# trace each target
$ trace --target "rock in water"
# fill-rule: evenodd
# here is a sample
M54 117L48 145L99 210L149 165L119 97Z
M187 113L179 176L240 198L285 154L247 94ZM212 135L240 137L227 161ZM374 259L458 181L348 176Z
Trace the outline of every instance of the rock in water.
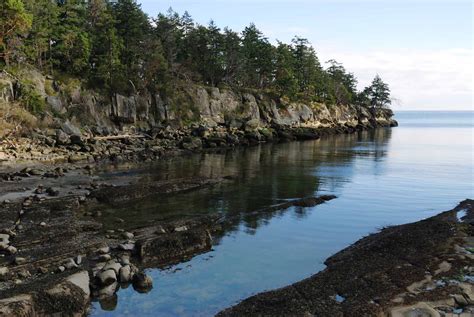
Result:
M138 273L133 276L133 287L137 292L142 293L148 293L153 287L153 279L144 273Z
M130 265L126 265L120 269L119 278L121 283L126 283L130 282L132 278L132 274Z
M115 271L111 269L109 270L103 271L98 274L97 277L99 282L101 286L107 286L112 284L116 282L117 281L117 277Z

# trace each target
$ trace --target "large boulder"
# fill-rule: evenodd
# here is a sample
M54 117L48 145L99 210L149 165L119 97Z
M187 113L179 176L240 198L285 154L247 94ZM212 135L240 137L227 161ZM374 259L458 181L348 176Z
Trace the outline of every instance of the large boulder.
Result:
M135 96L127 97L119 94L115 94L113 99L112 108L112 115L115 121L122 123L135 123L137 119L137 100Z

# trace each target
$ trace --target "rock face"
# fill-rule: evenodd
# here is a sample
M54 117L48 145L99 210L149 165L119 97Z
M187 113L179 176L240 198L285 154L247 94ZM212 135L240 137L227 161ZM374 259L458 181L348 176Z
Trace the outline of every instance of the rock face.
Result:
M394 114L388 109L375 109L371 111L362 107L350 105L329 106L312 102L307 103L291 102L262 93L205 87L191 84L176 88L172 96L165 97L158 94L141 93L128 96L115 94L111 97L97 94L93 91L83 89L79 86L74 89L61 88L60 84L54 84L57 89L53 95L47 95L45 88L46 78L37 72L30 69L31 77L26 69L25 78L33 77L39 95L44 96L47 109L55 120L53 124L68 136L73 136L92 131L96 134L109 134L115 131L139 127L148 129L161 125L165 122L172 122L179 127L195 123L208 127L223 126L253 129L273 126L298 127L330 127L343 126L350 127L363 126L368 127L376 125L391 126L397 123L391 118ZM6 73L0 73L0 101L12 102L18 97L15 88L21 80ZM67 143L66 136L56 133L60 143Z

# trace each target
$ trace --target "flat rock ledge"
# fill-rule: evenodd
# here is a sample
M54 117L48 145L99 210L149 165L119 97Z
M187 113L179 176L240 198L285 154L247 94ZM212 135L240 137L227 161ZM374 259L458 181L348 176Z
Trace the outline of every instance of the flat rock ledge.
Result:
M469 199L462 202L454 209L415 223L385 228L379 232L364 238L326 260L327 268L314 276L280 289L255 295L230 308L218 313L219 317L238 316L345 316L436 317L463 317L474 316L474 200Z

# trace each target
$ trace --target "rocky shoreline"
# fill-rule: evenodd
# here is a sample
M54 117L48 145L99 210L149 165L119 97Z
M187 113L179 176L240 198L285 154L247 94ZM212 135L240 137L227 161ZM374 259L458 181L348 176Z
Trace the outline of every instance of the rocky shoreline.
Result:
M99 301L104 310L113 309L117 303L117 292L119 288L132 286L137 292L148 292L153 286L153 280L143 272L147 268L165 267L211 250L213 241L223 234L225 227L236 221L232 216L224 217L220 215L188 216L175 220L154 221L148 225L130 228L122 219L105 220L102 214L103 206L110 201L119 202L141 199L151 195L162 197L178 194L185 191L194 191L225 182L231 182L233 177L224 177L210 178L192 178L152 181L145 183L124 184L119 182L82 184L68 193L48 191L39 186L34 190L36 194L4 202L0 206L0 216L3 220L0 225L0 316L51 315L81 316L87 314L91 300ZM272 213L290 206L310 207L335 198L331 196L308 197L263 209L258 213ZM87 169L78 170L56 170L57 177L68 177L84 181L78 176ZM43 174L26 176L17 174L15 182L21 184L22 180L44 182ZM33 170L26 170L21 173L29 173Z
M309 278L278 290L258 294L245 300L237 305L221 312L217 316L376 316L405 317L409 316L452 317L465 317L474 316L474 200L469 199L460 203L456 208L419 222L386 228L359 241L327 259L325 270Z
M207 177L175 178L143 181L113 178L103 181L94 180L94 167L90 165L67 164L56 168L50 165L35 168L27 167L19 171L2 174L2 191L17 190L25 194L5 199L0 205L0 282L0 316L47 315L86 315L91 301L98 301L104 310L113 310L117 304L117 292L119 288L132 287L138 292L149 292L154 282L143 272L148 268L167 267L211 250L214 242L239 220L239 215L186 215L174 220L155 220L138 227L108 213L104 206L142 200L151 195L155 197L173 197L187 191L198 191L236 181L233 175L218 175ZM466 200L453 210L417 223L387 228L360 241L326 260L327 269L306 280L276 291L259 294L219 314L223 316L257 315L262 316L314 315L331 316L407 316L411 312L424 316L468 316L473 313L472 254L474 243L473 233L474 201ZM304 208L314 206L335 198L334 196L304 197L251 212L260 215L272 214L293 206ZM59 181L66 185L62 187L51 186Z

